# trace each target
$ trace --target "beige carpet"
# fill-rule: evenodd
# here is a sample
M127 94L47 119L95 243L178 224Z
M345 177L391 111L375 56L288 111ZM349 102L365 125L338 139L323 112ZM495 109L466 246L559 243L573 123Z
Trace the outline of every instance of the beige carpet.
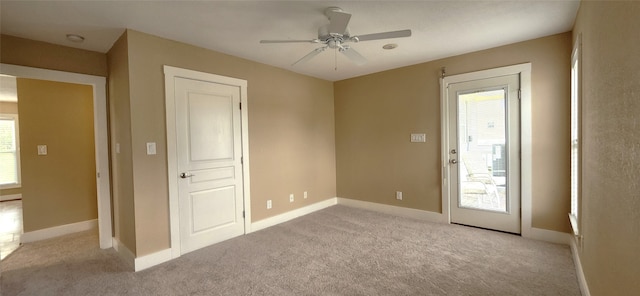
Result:
M113 250L99 250L97 233L87 232L25 245L1 263L1 295L12 295L580 295L570 251L567 246L529 240L513 235L461 226L434 224L342 206L335 206L267 229L193 252L161 265L136 273L127 270Z

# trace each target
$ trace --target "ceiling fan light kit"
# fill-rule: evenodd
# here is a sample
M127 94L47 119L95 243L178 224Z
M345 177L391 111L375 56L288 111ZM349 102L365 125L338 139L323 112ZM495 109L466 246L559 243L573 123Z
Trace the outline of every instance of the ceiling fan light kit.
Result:
M264 44L273 43L314 43L323 44L323 46L315 49L291 65L293 66L308 61L328 48L333 49L341 53L351 61L357 65L364 65L368 60L349 45L345 44L350 42L355 43L366 41L405 37L411 36L411 30L408 29L404 30L375 33L356 36L349 33L348 25L352 14L344 12L340 7L328 7L324 13L330 21L328 25L323 26L318 29L318 36L316 39L304 40L262 40L259 42ZM389 49L397 48L397 44L389 44L382 48ZM393 47L386 48L388 45Z

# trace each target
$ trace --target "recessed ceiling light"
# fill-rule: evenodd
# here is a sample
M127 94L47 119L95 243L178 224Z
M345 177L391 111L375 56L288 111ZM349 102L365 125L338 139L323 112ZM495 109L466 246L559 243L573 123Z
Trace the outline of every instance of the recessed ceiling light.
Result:
M382 47L382 48L386 50L389 50L397 48L399 46L396 44L387 44Z
M72 41L70 42L81 43L86 39L83 36L75 34L67 34L66 36L67 40Z

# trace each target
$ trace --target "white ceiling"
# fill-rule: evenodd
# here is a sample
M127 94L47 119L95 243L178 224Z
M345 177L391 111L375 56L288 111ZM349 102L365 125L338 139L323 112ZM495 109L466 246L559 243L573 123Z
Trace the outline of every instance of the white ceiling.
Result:
M532 0L502 1L244 1L12 1L1 0L0 5L1 12L0 31L5 34L106 53L118 37L128 28L282 68L327 80L334 81L536 38L571 31L579 5L579 0L536 1ZM349 27L352 36L379 32L412 29L412 37L351 43L352 47L368 59L368 63L358 67L339 54L337 62L338 70L334 69L334 50L327 50L305 64L290 65L320 45L311 43L293 44L259 44L260 39L313 39L317 37L317 28L329 22L323 13L324 9L336 5L352 15ZM67 41L65 36L70 33L82 35L87 39L80 44ZM399 48L384 51L382 45L396 42Z

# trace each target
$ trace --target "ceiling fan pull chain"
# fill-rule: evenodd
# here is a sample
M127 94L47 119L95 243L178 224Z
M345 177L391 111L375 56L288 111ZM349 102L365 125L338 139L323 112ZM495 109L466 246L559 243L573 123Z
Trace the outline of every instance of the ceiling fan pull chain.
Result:
M334 71L337 71L338 67L337 69L337 49L334 50L334 56L335 62L334 66L335 65Z

